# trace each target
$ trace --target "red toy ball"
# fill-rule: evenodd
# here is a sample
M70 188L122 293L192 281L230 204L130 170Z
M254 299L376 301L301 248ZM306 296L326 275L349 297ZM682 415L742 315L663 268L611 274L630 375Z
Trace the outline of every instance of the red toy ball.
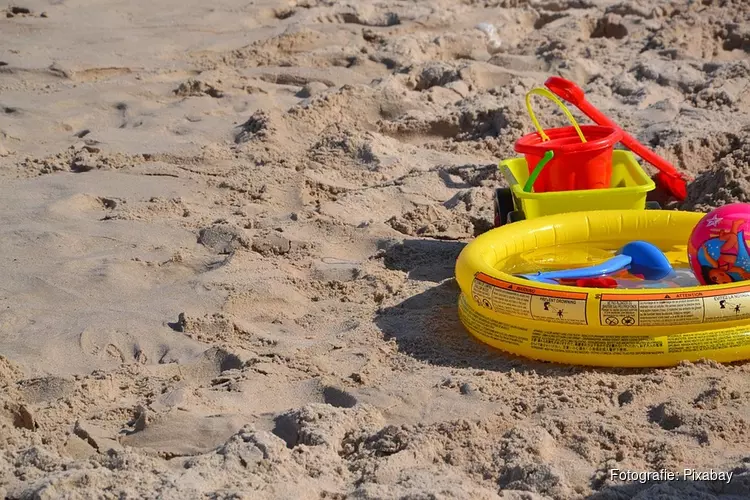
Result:
M704 285L719 284L750 280L750 250L747 243L746 238L750 238L750 204L736 203L720 207L710 212L704 216L692 231L688 244L688 256L693 273L699 282Z

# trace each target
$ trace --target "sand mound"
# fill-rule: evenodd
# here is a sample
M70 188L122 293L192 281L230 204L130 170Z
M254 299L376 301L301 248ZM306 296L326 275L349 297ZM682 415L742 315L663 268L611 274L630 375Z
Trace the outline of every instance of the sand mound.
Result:
M701 211L706 212L712 209L726 204L739 202L746 203L750 201L750 135L744 135L736 139L736 145L719 160L717 164L699 174L694 182L690 184L687 197L684 204L684 209Z

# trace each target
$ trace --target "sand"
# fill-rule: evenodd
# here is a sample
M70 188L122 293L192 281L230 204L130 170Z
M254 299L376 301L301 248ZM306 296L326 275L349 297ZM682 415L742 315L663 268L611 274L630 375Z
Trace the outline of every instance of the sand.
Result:
M495 166L532 127L523 107L523 94L555 73L577 81L598 107L695 179L684 208L705 211L726 201L750 201L750 4L744 0L665 1L543 0L404 0L170 1L18 0L0 14L0 498L218 498L505 499L746 498L750 493L750 365L704 362L657 370L600 370L535 363L493 351L469 338L456 318L455 258L466 243L492 226L492 191L503 183ZM732 481L630 482L611 481L609 470L687 469L734 471ZM546 101L534 101L546 126L566 123Z

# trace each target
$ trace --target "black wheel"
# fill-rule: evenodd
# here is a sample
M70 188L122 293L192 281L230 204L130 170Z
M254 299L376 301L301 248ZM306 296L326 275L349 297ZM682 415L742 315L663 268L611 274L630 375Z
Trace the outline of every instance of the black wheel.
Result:
M658 201L647 201L645 206L646 210L661 210L662 207Z
M509 212L507 216L507 220L508 224L520 221L525 220L525 214L520 210L514 210L510 212Z
M509 213L515 209L513 198L510 188L499 188L495 190L494 205L494 212L495 216L494 221L494 226L497 227L502 226L506 221Z

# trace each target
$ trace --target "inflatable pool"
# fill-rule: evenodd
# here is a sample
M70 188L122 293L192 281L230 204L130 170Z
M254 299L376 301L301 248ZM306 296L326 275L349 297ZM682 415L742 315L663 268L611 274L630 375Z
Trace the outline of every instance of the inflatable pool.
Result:
M634 210L606 210L553 215L519 222L494 229L478 237L464 248L456 262L456 276L460 289L459 316L466 329L480 341L507 352L538 360L569 364L617 367L662 367L705 358L721 362L731 362L750 358L750 282L705 286L629 289L594 289L533 282L513 275L537 270L534 266L550 269L587 266L610 257L614 250L633 240L645 240L660 246L676 269L688 267L687 242L692 230L705 214L689 212Z

